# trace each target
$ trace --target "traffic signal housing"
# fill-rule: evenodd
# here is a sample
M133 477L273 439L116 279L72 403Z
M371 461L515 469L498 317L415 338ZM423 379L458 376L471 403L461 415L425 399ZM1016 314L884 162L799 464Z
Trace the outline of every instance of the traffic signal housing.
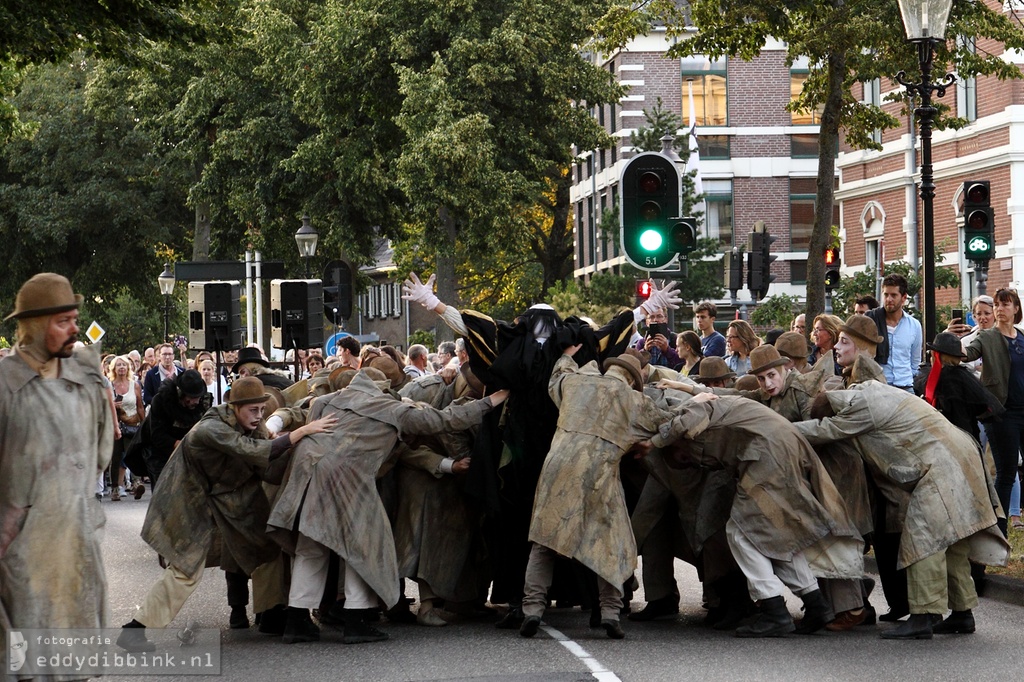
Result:
M824 259L825 269L825 285L827 289L832 289L838 286L840 278L839 268L841 264L840 255L840 248L826 248Z
M638 268L645 270L660 270L668 267L682 247L693 251L696 239L696 226L679 220L681 178L675 162L656 152L645 152L634 157L624 167L620 176L621 199L620 208L620 241L628 261Z
M642 301L646 301L650 296L653 290L653 282L649 279L643 279L641 280L636 280L635 285L635 289L637 298Z
M777 238L770 235L767 230L763 221L756 221L753 231L749 233L748 241L747 266L747 287L756 301L767 295L769 285L777 278L770 271L771 264L778 258L770 253L770 245L775 242Z
M738 248L734 248L726 253L723 260L724 264L724 286L728 291L735 292L743 288L743 254Z
M963 183L964 246L966 258L975 261L988 261L994 256L994 211L991 205L991 189L989 181L972 181Z

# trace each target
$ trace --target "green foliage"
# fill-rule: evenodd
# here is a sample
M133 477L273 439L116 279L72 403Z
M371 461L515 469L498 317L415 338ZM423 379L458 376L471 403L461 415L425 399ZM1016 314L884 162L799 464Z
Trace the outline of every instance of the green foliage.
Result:
M106 301L101 304L91 303L81 310L81 318L83 328L94 320L106 331L101 343L105 352L124 354L133 349L142 350L160 340L163 334L163 319L162 308L146 304L125 289L116 295L112 301ZM171 326L171 336L181 332L185 318L184 308L176 307L177 312Z
M758 303L750 317L752 325L765 328L780 328L788 330L797 314L802 313L803 305L798 298L784 294L776 294L765 298Z
M548 291L549 303L563 319L570 316L589 317L598 327L608 322L625 307L632 307L634 296L634 279L605 272L593 275L589 284L583 283L573 280L558 283Z
M5 277L0 282L0 308L12 310L14 297L21 284L38 271L51 271L66 275L90 302L113 301L126 289L141 301L154 305L159 297L155 278L162 269L162 258L155 253L184 249L188 213L184 209L184 194L173 175L163 172L153 152L154 138L134 128L131 111L126 106L112 107L101 119L85 104L85 86L95 62L80 54L74 62L29 67L21 89L14 101L24 119L38 129L32 138L12 141L0 150L0 241L6 245ZM13 322L0 323L0 331L14 331Z
M420 344L432 351L436 348L435 341L435 336L433 330L426 330L420 329L415 331L407 338L407 348L415 344Z
M689 152L687 137L676 135L683 124L681 117L673 111L665 109L661 97L657 97L654 107L644 110L645 124L630 134L630 144L639 151L660 151L662 147L661 138L667 134L677 137L673 142L673 149L683 157L687 156Z

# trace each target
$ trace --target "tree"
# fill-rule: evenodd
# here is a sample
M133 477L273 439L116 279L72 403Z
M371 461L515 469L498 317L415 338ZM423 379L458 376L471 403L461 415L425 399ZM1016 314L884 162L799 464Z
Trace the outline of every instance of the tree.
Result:
M196 8L205 3L192 0L114 0L110 2L57 2L53 0L39 0L26 3L8 3L0 7L0 131L0 146L14 137L28 135L33 129L21 122L17 107L8 99L16 91L24 67L34 64L57 63L82 49L97 55L123 55L134 47L149 40L163 39L178 40L202 37L204 30L195 20Z
M896 127L900 122L876 105L863 104L852 95L852 85L877 78L891 79L898 71L919 74L917 48L906 40L896 2L885 0L695 0L680 6L670 0L654 0L633 6L616 5L601 22L605 48L623 44L638 33L645 33L655 20L668 24L670 36L685 36L668 51L671 56L703 54L713 58L726 56L752 60L770 39L786 43L790 64L798 57L807 57L809 72L801 93L790 106L791 111L820 110L819 154L815 220L808 252L824 254L833 222L835 151L841 130L850 146L858 149L879 147L871 139L872 130ZM1009 49L1024 49L1024 36L1014 15L1004 15L978 0L954 0L947 35L993 39ZM941 74L953 68L962 76L990 75L1001 79L1021 77L1018 66L981 50L973 53L973 41L951 40L937 45L934 72ZM807 314L810 319L824 309L824 267L821 259L809 257L807 279ZM940 116L937 126L956 126L965 122L950 117L939 100ZM898 89L891 96L906 102L906 94Z
M155 139L134 128L131 111L124 106L109 110L107 118L100 119L87 107L84 91L95 62L79 53L75 59L59 64L29 67L23 86L13 102L37 131L33 138L13 141L0 150L0 241L6 245L5 277L0 282L0 299L10 311L19 286L38 271L54 271L69 277L77 290L89 294L88 305L101 310L127 292L149 305L158 302L155 280L163 265L157 251L165 254L183 248L187 221L183 193L172 175L163 173L152 152ZM13 330L13 322L3 326Z

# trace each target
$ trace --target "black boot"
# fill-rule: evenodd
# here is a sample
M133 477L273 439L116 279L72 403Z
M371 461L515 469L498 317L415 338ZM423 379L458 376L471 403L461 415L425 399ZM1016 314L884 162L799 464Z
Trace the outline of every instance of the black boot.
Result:
M117 645L128 652L135 653L152 652L156 650L155 644L146 638L145 630L145 626L134 619L122 627L122 631L116 641Z
M232 629L248 629L250 626L245 606L232 606L229 622L229 627Z
M648 602L644 608L639 612L631 613L627 616L629 620L637 622L644 622L662 619L675 618L679 612L679 600L678 596L672 595Z
M708 616L708 623L714 630L721 631L734 630L746 619L758 612L757 607L750 598L748 592L745 588L741 590L720 591L720 604L713 619L710 610Z
M933 633L938 634L967 634L974 633L976 629L976 623L972 611L969 609L962 611L954 611L940 623L932 628Z
M287 607L286 622L283 634L283 640L285 644L319 641L320 637L320 629L312 622L309 610L303 608Z
M760 614L752 624L740 627L735 632L735 636L743 638L764 637L779 637L795 631L795 626L782 595L761 601L759 605Z
M495 623L495 627L501 629L516 629L520 628L524 620L524 615L520 604L510 604L507 612Z
M811 592L805 594L801 597L804 603L805 611L804 616L796 626L795 633L800 634L812 634L822 629L830 622L835 619L835 614L819 589L815 589Z
M615 639L621 639L625 638L625 633L619 620L609 619L603 619L600 624L606 632L608 638Z
M259 614L258 632L265 634L280 636L284 634L287 620L287 613L286 608L282 605L278 605Z
M522 637L531 638L537 634L542 619L538 616L528 616L524 618L519 630L519 633Z
M368 623L366 619L366 610L360 609L345 609L343 613L345 622L343 638L343 643L350 644L366 643L387 640L390 635L377 629Z
M908 619L897 627L880 633L880 638L887 639L907 640L910 639L932 639L933 631L933 618L931 614L911 614Z

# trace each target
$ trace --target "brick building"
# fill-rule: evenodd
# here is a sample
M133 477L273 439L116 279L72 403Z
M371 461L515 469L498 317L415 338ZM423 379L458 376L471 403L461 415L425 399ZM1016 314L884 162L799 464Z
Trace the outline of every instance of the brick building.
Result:
M1024 156L1024 83L986 78L959 79L938 102L950 107L952 113L969 121L961 130L934 130L932 140L933 169L936 191L933 204L935 246L943 258L938 265L954 267L961 276L961 290L937 289L937 305L947 305L970 300L977 292L977 271L964 255L962 198L964 181L990 180L992 204L995 212L995 256L989 265L987 287L990 294L1005 286L1019 287L1024 275ZM916 184L919 178L920 141L906 116L900 116L899 105L889 103L883 107L902 121L902 127L875 134L884 149L870 152L842 149L837 162L840 180L836 197L841 206L844 275L870 267L877 270L880 263L903 259L916 264L921 258L923 211ZM889 81L861 83L853 93L864 101L881 103L887 91L903 87ZM1005 52L1001 45L992 41L979 41L976 48L1021 66L1024 55Z
M664 56L669 44L663 31L654 30L649 36L637 38L623 50L604 58L602 64L629 90L617 105L595 107L593 114L618 141L611 149L577 150L580 161L574 169L573 201L576 238L575 277L584 279L601 270L617 271L626 262L612 236L601 232L602 215L617 210L618 180L623 165L633 155L629 134L645 124L644 111L652 109L660 97L664 108L676 112L688 126L688 93L692 86L700 150L700 170L706 197L701 235L719 238L723 251L733 248L733 234L741 245L756 221L763 219L769 232L778 239L771 248L778 257L772 271L776 278L769 292L803 296L805 290L807 246L812 226L817 164L818 121L815 114L792 114L785 109L806 78L806 65L787 66L785 45L769 44L755 60L725 59L714 61L701 57L670 59ZM741 291L740 300L749 298L749 292Z

